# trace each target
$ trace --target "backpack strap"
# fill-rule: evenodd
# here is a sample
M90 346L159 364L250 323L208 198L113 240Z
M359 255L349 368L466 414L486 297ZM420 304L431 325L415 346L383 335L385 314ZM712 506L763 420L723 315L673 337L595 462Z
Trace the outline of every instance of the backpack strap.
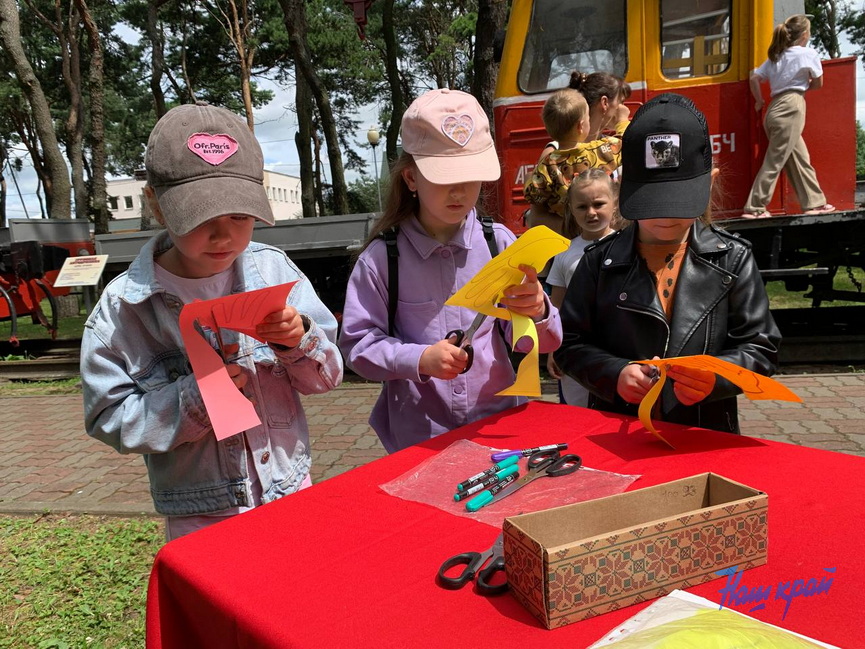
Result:
M388 261L388 335L394 337L395 319L398 304L399 268L398 264L399 254L397 245L398 225L388 229L378 235L385 241ZM494 222L493 217L477 215L477 219L480 224L492 258L499 254L493 226ZM499 324L500 333L502 331Z
M492 257L495 257L498 253L498 247L495 238L493 226L494 221L492 217L477 215L477 219L482 227L484 236L486 240Z
M385 241L388 261L388 292L389 296L388 307L388 335L394 337L395 319L398 301L399 290L398 287L399 278L398 267L399 253L397 245L397 237L399 230L398 226L394 226L378 235Z
M493 226L495 220L491 217L478 214L477 219L482 227L484 236L486 240L492 259L499 253ZM501 320L496 317L495 326L502 338L508 350L511 355L516 354L514 353L502 327Z

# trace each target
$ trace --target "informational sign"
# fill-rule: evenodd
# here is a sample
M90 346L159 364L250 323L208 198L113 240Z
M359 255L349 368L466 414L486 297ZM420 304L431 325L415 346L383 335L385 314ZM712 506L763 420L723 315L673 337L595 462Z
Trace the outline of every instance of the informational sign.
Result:
M85 256L68 257L64 263L53 286L58 287L87 286L97 284L107 262L108 255L89 255Z

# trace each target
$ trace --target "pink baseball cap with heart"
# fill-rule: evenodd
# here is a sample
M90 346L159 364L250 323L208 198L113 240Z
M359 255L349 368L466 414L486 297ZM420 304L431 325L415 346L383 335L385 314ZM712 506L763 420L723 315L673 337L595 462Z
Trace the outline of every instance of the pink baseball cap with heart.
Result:
M272 225L274 217L264 186L263 155L259 144L245 122L231 111L202 102L177 106L170 110L156 123L149 137L145 157L148 184L153 188L168 229L181 237L210 219L231 214L248 215Z
M475 181L495 181L501 176L501 168L491 135L488 118L477 100L471 95L461 91L446 89L438 89L427 92L414 101L403 115L401 127L402 149L412 156L421 174L429 181L435 184L450 184Z

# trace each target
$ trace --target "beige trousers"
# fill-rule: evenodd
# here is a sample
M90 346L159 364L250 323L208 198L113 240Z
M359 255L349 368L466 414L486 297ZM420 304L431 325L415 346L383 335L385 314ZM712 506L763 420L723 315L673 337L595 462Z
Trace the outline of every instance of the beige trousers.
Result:
M805 124L806 108L804 96L800 92L790 91L778 95L770 102L765 119L764 126L769 142L762 165L754 180L745 211L755 213L764 211L771 200L781 171L785 171L803 210L818 208L826 204L826 199L818 183L815 171L810 162L810 157L802 135Z

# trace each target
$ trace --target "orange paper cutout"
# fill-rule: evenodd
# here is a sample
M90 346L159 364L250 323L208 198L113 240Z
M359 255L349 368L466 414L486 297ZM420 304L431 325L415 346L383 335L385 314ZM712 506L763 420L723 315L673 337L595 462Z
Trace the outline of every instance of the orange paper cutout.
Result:
M801 398L780 382L729 362L710 355L694 355L692 356L633 361L634 364L653 365L658 368L660 375L658 380L641 401L638 412L641 423L658 438L673 449L674 447L658 433L651 422L651 411L666 380L666 366L673 365L710 371L726 379L742 389L744 395L751 400L778 400L796 402L802 402Z
M261 424L253 405L236 387L227 372L223 359L204 338L196 326L209 328L218 334L219 328L228 328L261 340L255 333L255 326L268 315L285 307L288 296L296 281L267 288L205 301L196 301L184 306L180 314L180 328L188 356L216 437L220 440Z

